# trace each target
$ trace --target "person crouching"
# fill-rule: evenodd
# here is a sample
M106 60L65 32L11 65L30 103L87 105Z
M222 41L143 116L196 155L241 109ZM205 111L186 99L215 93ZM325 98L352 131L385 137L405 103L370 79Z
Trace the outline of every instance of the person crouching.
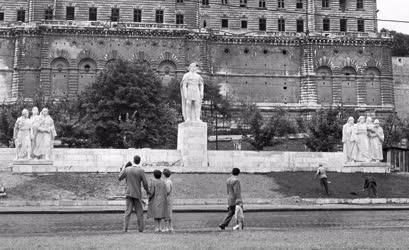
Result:
M162 174L160 170L154 170L153 174L155 178L150 182L150 186L149 190L150 192L148 208L148 216L155 219L155 232L162 232L161 223L161 219L169 218L167 204L167 191L165 182L161 178Z

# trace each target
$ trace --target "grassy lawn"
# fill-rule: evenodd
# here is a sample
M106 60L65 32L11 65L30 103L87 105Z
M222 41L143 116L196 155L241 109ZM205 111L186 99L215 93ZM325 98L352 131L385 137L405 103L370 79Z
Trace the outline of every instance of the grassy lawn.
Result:
M1 172L0 181L7 189L8 199L43 200L57 200L61 199L84 200L104 200L124 195L124 182L117 181L117 174L93 174L62 173L44 176L24 176ZM244 199L251 198L271 199L295 196L306 198L327 197L322 195L318 180L313 180L314 172L281 172L266 174L240 174ZM225 184L228 174L175 174L171 176L174 186L174 199L225 199L226 188ZM331 193L330 197L343 198L351 198L366 197L366 192L359 192L363 187L365 174L359 173L349 174L328 172L329 188ZM409 176L390 174L373 174L377 181L379 197L396 198L409 198ZM358 195L350 194L354 192Z

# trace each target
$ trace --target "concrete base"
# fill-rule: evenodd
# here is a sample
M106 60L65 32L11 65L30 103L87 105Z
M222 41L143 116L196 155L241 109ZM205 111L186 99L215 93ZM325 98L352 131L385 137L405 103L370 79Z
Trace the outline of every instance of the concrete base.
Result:
M183 166L193 170L195 169L199 170L208 167L207 144L207 124L199 121L200 122L185 122L178 125L178 138L177 149L180 150Z
M44 173L57 172L57 167L53 166L53 162L48 160L14 160L11 166L13 174L14 173L21 173L30 174L37 173L39 174Z
M341 172L350 173L358 172L369 173L390 173L391 167L392 166L388 163L384 163L382 162L378 163L372 162L368 163L360 162L353 162L349 163L346 163L343 168Z

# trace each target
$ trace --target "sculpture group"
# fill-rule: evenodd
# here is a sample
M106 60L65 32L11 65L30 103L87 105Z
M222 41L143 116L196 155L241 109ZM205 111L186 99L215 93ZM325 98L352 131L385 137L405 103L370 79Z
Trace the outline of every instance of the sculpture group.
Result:
M346 158L346 162L379 162L383 160L382 144L384 140L384 135L383 130L380 126L379 119L372 122L372 118L360 116L357 123L355 125L353 117L349 117L348 121L343 127L342 139L343 145L343 151Z
M29 111L23 108L21 117L18 118L15 124L14 129L13 137L16 149L16 160L28 160L32 159L43 160L50 160L51 157L54 139L57 134L54 125L53 119L49 116L47 108L43 108L40 114L38 114L38 108L33 106L31 117L29 117Z

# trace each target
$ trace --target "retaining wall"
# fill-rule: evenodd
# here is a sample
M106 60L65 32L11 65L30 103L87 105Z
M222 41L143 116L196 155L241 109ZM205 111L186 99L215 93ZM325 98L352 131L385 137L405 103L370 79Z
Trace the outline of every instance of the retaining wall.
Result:
M135 154L141 155L142 165L147 172L151 172L155 169L169 168L175 172L210 172L221 173L230 172L233 167L239 167L242 172L255 173L277 172L284 171L314 171L319 163L323 163L329 171L341 172L343 167L343 156L342 152L331 153L317 152L294 152L272 151L208 151L208 167L201 169L196 167L189 169L183 166L181 160L180 152L176 150L138 149L78 149L58 148L54 150L54 170L50 169L50 172L118 172L121 165L127 161L131 161ZM15 150L7 148L0 148L0 169L7 169L11 164L15 155Z

